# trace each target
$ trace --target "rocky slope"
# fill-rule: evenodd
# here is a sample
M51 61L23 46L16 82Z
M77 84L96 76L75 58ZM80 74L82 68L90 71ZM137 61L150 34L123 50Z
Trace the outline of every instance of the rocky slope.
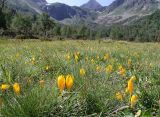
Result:
M86 19L90 17L91 19L92 15L91 12L90 12L86 10L84 10L79 7L74 6L72 7L65 4L59 3L53 3L55 4L50 4L43 7L43 11L44 11L50 15L50 16L59 21L61 21L67 19L72 19L74 17L78 17L82 19Z
M160 8L160 0L115 0L112 4L107 7L98 17L95 22L99 24L103 24L110 25L117 23L120 23L127 24L135 20L145 16L151 14L156 11L156 10Z
M41 7L47 4L47 1L45 0L8 0L7 2L7 6L12 8L20 12L25 12L29 13L27 12L32 13L42 13L43 11L42 12Z

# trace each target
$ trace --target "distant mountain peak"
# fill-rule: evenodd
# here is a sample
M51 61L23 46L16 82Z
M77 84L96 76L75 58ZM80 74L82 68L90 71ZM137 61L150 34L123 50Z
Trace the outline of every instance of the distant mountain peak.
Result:
M47 1L45 0L33 0L31 1L36 2L39 3L37 2L42 3L47 3Z
M33 2L39 5L43 5L47 4L47 1L45 0L32 0Z
M89 0L89 1L81 6L81 8L89 9L92 10L96 10L102 8L102 5L98 2L95 0Z

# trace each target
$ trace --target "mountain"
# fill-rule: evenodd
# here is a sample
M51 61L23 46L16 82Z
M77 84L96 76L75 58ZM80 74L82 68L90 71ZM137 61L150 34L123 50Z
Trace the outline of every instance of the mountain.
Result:
M8 6L13 8L17 10L17 11L31 13L36 14L36 13L40 14L44 12L48 13L50 16L56 20L66 24L78 24L82 23L93 24L107 25L105 26L116 24L120 24L127 25L135 21L153 13L157 10L160 9L160 0L116 0L108 6L102 6L95 0L91 0L89 1L85 4L79 7L75 6L70 6L65 4L59 3L48 4L46 0L8 0Z
M59 21L61 21L67 18L73 18L74 16L78 16L82 18L86 18L89 17L89 12L78 7L72 7L65 4L59 3L52 3L54 4L50 4L43 7L43 11L47 12L50 16Z
M154 12L158 9L160 9L160 0L115 0L112 4L107 7L106 8L98 17L95 22L99 24L103 24L110 25L119 23L123 24L127 24L135 20L145 16L148 15L152 14Z
M59 3L52 3L54 4L49 4L42 7L42 10L47 13L53 18L56 20L61 22L62 23L68 24L72 24L87 23L85 22L89 23L92 23L95 18L97 17L97 13L83 9L79 7L75 6L69 6L65 4Z
M32 0L32 1L41 5L42 4L47 4L47 1L45 0Z
M81 6L81 8L86 9L93 10L97 10L102 8L102 6L95 0L89 0L89 1Z
M108 13L111 12L115 9L117 8L125 2L125 0L116 0L114 1L113 2L113 3L106 7L105 13L106 12Z
M95 18L96 20L97 14L96 12L84 9L81 8L76 6L70 6L65 4L59 3L48 4L46 0L9 0L7 5L12 8L20 12L36 14L40 14L44 12L48 14L53 18L58 21L62 22L63 23L70 24L74 23L72 24L86 23L84 22L91 23L92 23Z
M42 12L41 7L47 4L47 1L45 0L8 0L7 2L7 6L12 8L20 12L35 13L33 14L38 13L42 13L43 11Z

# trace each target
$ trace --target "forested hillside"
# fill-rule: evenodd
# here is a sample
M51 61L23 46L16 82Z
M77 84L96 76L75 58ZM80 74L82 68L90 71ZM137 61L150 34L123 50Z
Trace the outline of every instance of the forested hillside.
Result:
M139 41L148 41L146 42L153 41L160 41L160 10L155 11L153 14L152 14L135 21L128 26L124 26L120 25L121 26L116 26L112 27L112 29L110 35L113 39L120 39L132 41L134 40Z

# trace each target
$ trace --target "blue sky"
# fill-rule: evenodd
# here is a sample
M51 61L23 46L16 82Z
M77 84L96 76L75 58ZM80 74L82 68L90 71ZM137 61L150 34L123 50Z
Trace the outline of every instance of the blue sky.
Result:
M58 2L67 4L71 6L79 6L89 1L90 0L47 0L47 2L51 3ZM115 0L97 0L102 6L106 6L113 2Z

